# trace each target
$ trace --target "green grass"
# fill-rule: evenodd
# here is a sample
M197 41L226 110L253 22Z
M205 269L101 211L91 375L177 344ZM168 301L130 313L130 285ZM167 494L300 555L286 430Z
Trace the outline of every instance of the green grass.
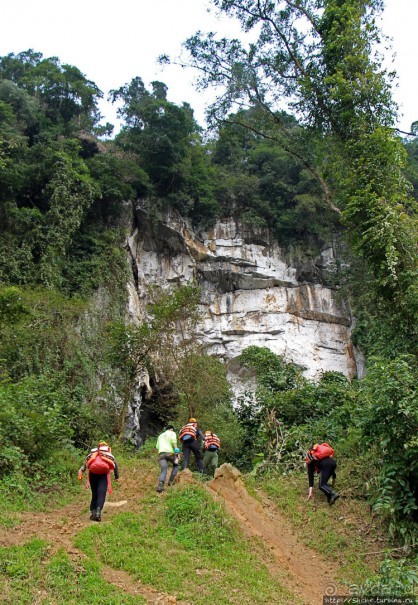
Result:
M39 540L33 540L24 546L0 548L0 602L4 605L32 605L36 603L40 605L104 605L140 605L145 602L141 597L126 595L123 591L107 583L100 575L100 567L95 561L87 560L76 564L71 561L66 553L61 551L51 557L48 554L48 544Z
M113 568L125 570L140 581L157 589L198 605L213 601L221 605L249 605L297 603L297 599L283 588L277 579L271 576L259 557L252 553L251 544L244 539L233 522L228 518L220 505L215 503L200 485L192 485L185 487L179 486L172 489L166 497L150 496L143 502L144 508L140 514L122 513L113 518L111 523L89 527L78 535L76 545L91 557L96 553L100 560Z
M24 472L18 472L2 477L0 484L0 525L8 527L19 522L17 513L28 511L45 511L53 507L58 508L64 506L73 500L79 490L77 483L77 470L78 458L72 453L63 452L63 459L46 462L43 471L37 470L31 478Z
M35 601L35 592L42 579L42 565L47 553L46 544L40 540L33 540L27 545L20 547L0 548L0 602L6 605L19 603L19 605L32 605Z
M383 550L386 545L381 529L372 517L368 506L365 501L341 497L334 506L330 507L316 486L313 500L307 502L307 480L305 474L284 476L278 473L258 478L257 483L250 477L246 479L250 489L260 488L269 495L296 530L299 538L303 543L322 554L325 559L338 563L339 567L337 579L346 584L361 584L373 575L374 570L383 556L366 556L366 553Z

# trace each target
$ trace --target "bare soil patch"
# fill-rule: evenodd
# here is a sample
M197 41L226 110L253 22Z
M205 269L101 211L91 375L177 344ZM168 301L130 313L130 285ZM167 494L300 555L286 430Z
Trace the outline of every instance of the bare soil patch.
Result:
M323 601L323 596L337 589L337 584L334 579L335 567L328 564L315 552L299 542L286 519L272 502L266 498L261 502L252 497L245 488L239 471L228 464L223 464L216 472L215 479L207 484L209 490L223 500L227 509L238 521L242 529L247 536L261 541L269 550L270 555L264 560L271 573L279 575L281 583L298 596L307 605L320 605ZM344 594L341 592L332 592L332 594Z

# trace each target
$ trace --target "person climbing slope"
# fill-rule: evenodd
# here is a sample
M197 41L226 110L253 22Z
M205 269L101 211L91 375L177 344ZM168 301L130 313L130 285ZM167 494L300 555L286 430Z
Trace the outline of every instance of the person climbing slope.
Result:
M101 522L101 513L106 499L107 489L111 494L111 473L113 470L116 481L119 479L119 470L115 458L111 452L110 446L106 442L101 441L96 448L91 449L84 462L78 472L78 479L81 480L85 471L89 471L88 481L91 489L92 495L90 506L91 515L90 520Z
M213 476L218 465L218 454L220 447L220 440L217 435L210 431L205 431L204 436L205 434L204 449L203 464L208 473Z
M172 425L168 425L163 433L160 434L157 440L156 447L158 451L159 461L161 471L160 474L157 488L157 492L162 492L164 488L166 476L167 474L168 464L172 464L172 468L169 480L168 485L172 485L179 468L179 456L180 450L177 446L177 437Z
M198 438L199 437L205 442L205 437L202 431L198 427L197 422L195 418L190 418L188 423L182 427L179 433L179 438L183 447L183 470L189 467L188 466L191 452L193 451L199 472L204 473L204 468Z
M328 484L329 479L332 478L332 487L336 478L336 472L337 463L333 457L334 453L333 448L326 443L312 445L314 446L307 451L305 460L307 467L309 488L308 495L308 499L313 499L314 473L319 473L319 488L325 495L329 504L333 505L340 496Z

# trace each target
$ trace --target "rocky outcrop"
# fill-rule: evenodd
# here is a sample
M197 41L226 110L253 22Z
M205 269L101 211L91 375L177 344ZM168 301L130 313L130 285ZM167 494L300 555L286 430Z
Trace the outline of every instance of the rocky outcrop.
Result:
M207 233L195 233L187 222L173 212L153 223L148 219L144 210L139 205L136 210L136 229L128 243L136 283L131 285L130 315L134 321L140 316L146 303L147 289L150 285L157 285L163 288L196 280L202 288L198 336L205 346L208 353L218 355L226 361L232 360L250 345L264 346L303 368L305 375L314 378L324 371L340 371L348 377L356 375L356 361L350 337L351 315L348 307L332 284L336 259L332 246L324 250L316 259L291 264L284 251L267 230L251 230L232 220L220 222Z

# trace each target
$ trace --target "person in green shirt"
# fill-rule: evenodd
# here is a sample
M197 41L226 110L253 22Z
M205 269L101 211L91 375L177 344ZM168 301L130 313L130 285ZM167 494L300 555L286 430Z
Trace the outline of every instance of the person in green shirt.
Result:
M172 464L172 470L169 479L168 485L172 485L179 468L179 455L180 451L177 445L177 437L172 425L168 425L163 433L160 434L157 440L156 447L158 451L159 461L161 470L157 488L157 492L162 492L164 489L168 466L169 463Z

